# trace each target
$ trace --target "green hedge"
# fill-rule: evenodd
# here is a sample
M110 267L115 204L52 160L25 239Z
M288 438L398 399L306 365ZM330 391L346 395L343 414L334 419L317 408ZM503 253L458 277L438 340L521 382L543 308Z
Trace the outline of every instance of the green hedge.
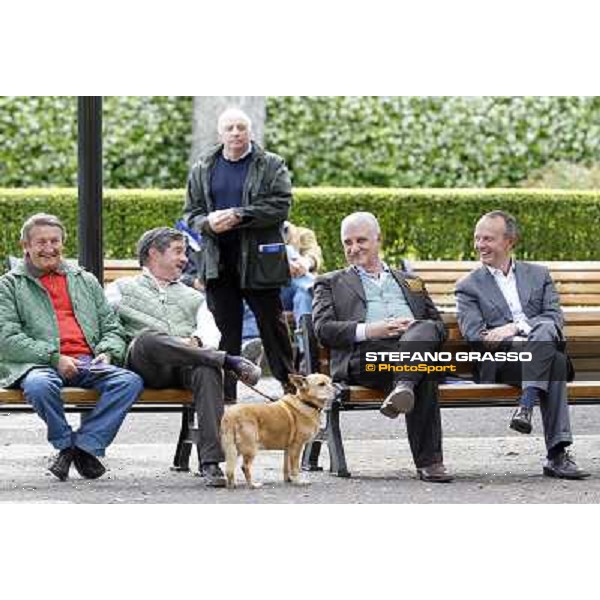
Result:
M340 242L339 227L342 216L358 210L368 210L377 215L381 224L386 258L393 264L401 257L417 259L473 259L472 236L475 221L485 212L500 208L512 212L519 220L524 235L518 254L523 258L535 260L600 260L597 239L600 228L600 192L515 189L467 190L441 190L301 188L294 191L293 222L313 228L323 249L326 269L339 267L345 264ZM181 215L184 190L104 190L105 257L110 258L133 258L136 241L144 230L161 225L172 225ZM19 253L18 238L20 227L27 216L42 211L55 213L64 220L71 234L67 242L67 255L76 256L77 198L75 189L40 189L12 190L0 189L0 215L3 225L0 241L0 254Z
M553 161L588 164L600 161L600 97L449 97L290 96L267 98L266 146L286 158L298 187L330 186L433 187L513 187L535 170ZM134 97L104 97L104 184L113 188L172 188L185 186L192 129L192 97ZM76 186L76 97L0 97L0 187Z
M153 227L164 225L173 225L181 216L185 190L108 190L103 193L104 246L106 258L129 258L135 256L135 245L142 232ZM0 252L2 257L10 253L20 253L18 239L21 226L27 217L37 212L47 212L58 215L66 225L68 234L65 254L76 257L78 241L76 236L77 226L77 190L73 188L33 188L21 190L0 188L0 218L3 224L0 240Z

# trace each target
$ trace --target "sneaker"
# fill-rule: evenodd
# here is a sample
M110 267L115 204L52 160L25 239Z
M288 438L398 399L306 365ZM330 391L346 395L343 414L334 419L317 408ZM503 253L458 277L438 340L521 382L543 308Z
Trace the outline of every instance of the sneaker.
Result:
M264 350L262 340L259 338L255 338L248 340L242 344L241 355L243 357L250 361L256 365L260 365L264 354Z
M106 471L106 469L99 459L93 455L77 447L75 448L74 459L75 468L81 476L87 479L96 479L102 476Z
M239 380L248 385L255 386L259 381L263 371L256 365L248 359L241 357L234 357L237 359L235 366L231 370L238 378Z
M532 408L530 408L520 405L515 411L511 419L509 427L514 430L524 434L529 434L532 430Z
M392 392L387 396L380 408L380 413L389 418L395 419L402 413L408 413L413 409L415 400L414 396L414 392L412 388L409 384L403 382L396 385Z
M60 451L48 468L51 473L61 481L64 481L68 478L70 467L74 457L74 449L70 447Z
M208 463L202 465L199 473L197 474L203 479L203 484L207 487L217 488L226 487L227 481L223 472L217 463Z

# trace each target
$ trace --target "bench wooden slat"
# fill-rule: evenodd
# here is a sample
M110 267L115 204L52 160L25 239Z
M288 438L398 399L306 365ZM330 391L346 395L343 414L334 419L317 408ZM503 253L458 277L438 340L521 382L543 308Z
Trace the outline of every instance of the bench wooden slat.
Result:
M416 273L427 271L445 271L450 270L468 272L479 267L481 263L479 261L431 260L416 260L410 262L411 266ZM552 270L569 271L600 271L600 261L529 261L535 264L542 265L547 267Z
M191 391L180 389L163 389L159 390L149 389L145 389L135 404L138 405L174 405L191 404L193 400ZM70 387L63 390L62 394L63 400L66 405L78 405L93 406L97 400L98 394L93 390L88 390L80 388L74 388ZM22 390L0 389L0 411L2 406L19 405L26 405L27 403L23 397Z
M474 401L488 403L492 406L495 401L516 400L520 394L520 389L503 384L482 384L462 383L460 384L440 384L439 389L439 404L449 406L454 402ZM586 399L600 399L600 381L587 381L567 383L569 402ZM351 404L374 404L381 403L384 397L381 391L360 386L349 386Z
M108 268L112 270L116 270L125 269L125 270L134 269L140 270L140 266L138 260L134 258L130 259L104 259L104 268Z
M587 282L583 283L573 282L555 281L556 287L561 295L561 301L565 294L576 296L583 295L600 295L600 282ZM426 288L430 295L436 294L441 296L454 294L455 280L440 282L438 281L426 280Z
M140 269L132 270L122 270L114 271L104 269L104 283L111 283L116 280L120 278L125 277L135 276L140 274Z

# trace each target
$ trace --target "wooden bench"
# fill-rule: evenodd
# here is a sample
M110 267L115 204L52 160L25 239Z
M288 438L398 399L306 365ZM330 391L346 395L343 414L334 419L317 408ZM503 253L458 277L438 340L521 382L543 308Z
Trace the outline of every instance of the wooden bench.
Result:
M547 262L559 291L565 317L565 332L567 339L567 350L573 361L576 372L576 380L567 384L570 404L600 404L600 262ZM361 386L338 385L338 396L325 410L325 424L315 440L305 448L302 463L304 470L320 470L318 460L322 443L327 442L330 460L330 471L338 476L349 477L340 425L340 412L348 410L371 410L379 408L384 398L382 392ZM448 331L448 338L442 350L454 351L469 349L458 328L452 291L457 280L480 263L460 261L423 261L413 263L414 272L422 278L440 310ZM502 384L477 384L465 381L465 383L440 384L438 388L440 407L514 406L520 389ZM329 351L318 344L312 326L312 319L308 316L303 317L302 332L306 355L304 364L307 372L329 373Z
M164 389L160 390L146 389L132 407L131 412L181 412L181 429L175 452L172 469L178 471L189 471L189 464L192 444L196 445L196 450L199 442L199 436L195 421L195 412L191 391L182 389ZM87 390L80 388L65 388L62 393L66 412L76 412L85 413L93 407L97 399L97 393L92 390ZM121 277L138 275L141 271L141 267L136 259L106 259L104 263L104 285L108 284ZM21 390L12 390L0 389L0 412L32 412L32 407L24 400ZM289 313L291 317L290 326L293 330L293 314Z
M532 261L536 264L544 265L548 267L561 298L561 307L600 307L600 261ZM410 264L414 271L424 282L432 299L441 312L454 311L455 304L453 291L456 283L463 276L480 266L480 262L470 261L415 261Z
M104 261L103 276L105 285L110 283L121 277L138 275L141 271L141 267L137 259L107 259Z
M199 444L198 433L195 424L195 410L191 391L180 389L145 389L141 395L131 408L130 412L176 412L181 413L181 429L174 456L172 469L178 471L189 471L189 463L192 444ZM72 412L87 413L95 404L99 395L93 390L71 387L65 387L62 392L62 396L66 412ZM15 412L32 412L32 408L25 400L21 390L11 389L0 389L0 413Z
M130 412L180 412L182 420L180 434L177 444L172 469L179 471L189 471L189 462L192 444L198 444L198 434L195 424L195 412L191 391L182 389L165 389L159 390L145 389L132 408ZM98 396L96 391L69 387L63 390L62 395L66 412L88 412L94 405ZM105 285L121 277L140 274L141 269L139 262L135 259L109 259L104 261L104 277ZM24 400L21 390L14 390L0 389L0 413L15 412L32 412L32 407Z

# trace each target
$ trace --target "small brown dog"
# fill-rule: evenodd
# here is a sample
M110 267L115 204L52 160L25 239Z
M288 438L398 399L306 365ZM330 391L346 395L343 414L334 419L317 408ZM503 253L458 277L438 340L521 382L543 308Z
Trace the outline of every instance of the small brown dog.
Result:
M298 480L300 457L304 444L314 437L319 430L320 420L320 413L326 402L334 398L336 391L328 376L320 374L312 374L305 377L290 374L290 380L297 389L296 395L288 394L272 404L238 405L227 407L221 423L221 441L226 458L226 472L228 487L235 487L235 469L238 455L242 455L243 459L242 469L249 487L254 488L261 486L252 481L252 463L259 448L271 450L284 450L283 476L285 482L302 483Z

